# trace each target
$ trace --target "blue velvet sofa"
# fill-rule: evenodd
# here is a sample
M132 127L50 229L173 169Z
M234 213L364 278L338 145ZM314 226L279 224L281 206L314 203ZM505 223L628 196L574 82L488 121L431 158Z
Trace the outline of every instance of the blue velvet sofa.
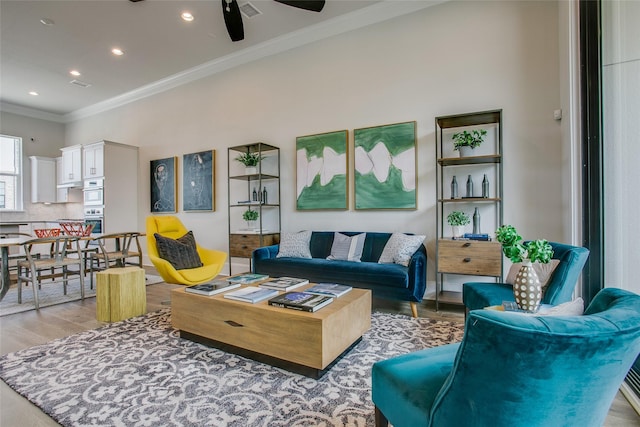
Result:
M607 288L598 293L582 316L542 316L490 310L474 310L469 313L462 342L409 353L375 363L372 369L372 399L376 408L376 426L387 426L389 421L396 427L437 426L510 427L602 426L610 406L624 378L640 352L640 296L621 289Z
M325 259L330 255L335 231L314 231L311 236L310 245L311 259L307 258L276 257L280 245L265 246L252 251L253 273L267 274L273 277L290 276L308 279L312 282L327 282L347 284L353 287L371 289L374 297L404 301L409 301L413 315L417 318L417 303L422 300L426 287L426 270L427 266L426 249L423 245L414 253L407 267L399 264L378 264L378 260L392 233L367 232L361 262ZM350 237L361 232L339 232Z

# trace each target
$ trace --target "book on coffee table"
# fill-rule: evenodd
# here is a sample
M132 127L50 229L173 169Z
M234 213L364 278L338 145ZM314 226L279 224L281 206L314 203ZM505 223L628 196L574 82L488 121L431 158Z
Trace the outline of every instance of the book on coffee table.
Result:
M249 286L232 291L223 295L224 298L240 301L252 303L256 303L265 300L274 296L278 294L277 290L261 288L253 286Z
M256 283L260 281L265 280L269 278L269 276L265 274L258 274L249 273L245 274L241 274L236 276L227 277L226 281L230 283L251 284Z
M343 295L352 290L351 286L334 283L318 283L307 289L306 288L305 292L314 294L323 295L334 297L339 297Z
M237 288L241 286L239 283L230 283L225 280L215 280L210 282L189 286L185 288L185 292L209 296L213 295Z
M305 279L290 277L281 277L277 278L274 278L266 282L259 284L259 287L278 290L287 292L304 285L309 283L309 279Z
M286 308L309 312L314 312L334 301L332 297L321 295L317 295L304 292L287 292L273 298L268 301L268 304L277 307Z

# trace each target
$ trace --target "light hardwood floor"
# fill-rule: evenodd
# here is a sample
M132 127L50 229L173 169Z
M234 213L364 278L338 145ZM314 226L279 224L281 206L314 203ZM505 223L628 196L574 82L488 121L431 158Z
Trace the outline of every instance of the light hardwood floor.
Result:
M95 298L89 298L84 301L79 301L43 308L39 312L33 311L8 316L0 317L0 354L4 354L47 342L86 330L99 327L104 324L96 320ZM32 404L9 388L4 382L0 381L0 427L45 426L57 426L58 424ZM624 397L619 392L612 406L605 424L606 427L623 427L640 426L640 418L630 406ZM147 286L147 309L150 313L166 306L162 304L170 299L170 290L179 286L162 283ZM443 309L436 313L430 303L424 303L419 306L419 316L453 321L462 323L464 317L460 308ZM374 310L411 315L409 304L378 300L374 300L373 306Z

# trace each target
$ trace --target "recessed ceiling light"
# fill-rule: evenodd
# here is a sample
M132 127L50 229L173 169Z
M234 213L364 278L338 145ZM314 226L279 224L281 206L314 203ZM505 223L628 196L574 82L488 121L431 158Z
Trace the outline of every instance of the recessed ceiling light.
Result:
M114 55L119 56L120 56L124 54L124 51L119 48L113 48L111 51Z
M81 75L81 73L77 70L71 70L69 73L72 75L77 77Z
M33 96L38 96L39 94L38 92L34 91L30 91L29 94Z
M42 18L41 20L40 18L40 23L46 26L51 26L55 24L55 23L52 19L48 18Z
M194 20L194 17L190 12L186 11L181 14L181 18L185 21L190 22Z

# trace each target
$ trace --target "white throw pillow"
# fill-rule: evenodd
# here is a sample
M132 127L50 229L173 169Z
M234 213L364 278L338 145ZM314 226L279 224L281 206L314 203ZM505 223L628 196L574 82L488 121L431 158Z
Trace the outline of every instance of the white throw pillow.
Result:
M418 249L424 240L426 236L422 235L407 235L403 233L393 233L387 242L377 263L395 263L407 266L412 256Z
M582 298L579 297L575 300L571 301L547 308L541 308L539 312L535 315L544 316L579 316L583 314L584 310L584 302Z
M332 260L342 260L360 262L362 255L366 234L367 233L361 233L353 236L349 236L335 231L331 252L327 259Z
M306 258L312 258L309 247L312 231L302 231L300 232L281 232L281 239L279 245L279 251L275 258L283 257Z
M554 271L559 264L559 259L552 259L547 263L545 264L537 262L532 264L534 270L538 276L543 292L545 291L549 281ZM511 267L509 271L506 279L506 283L513 285L515 281L516 276L522 265L522 263L514 263Z

